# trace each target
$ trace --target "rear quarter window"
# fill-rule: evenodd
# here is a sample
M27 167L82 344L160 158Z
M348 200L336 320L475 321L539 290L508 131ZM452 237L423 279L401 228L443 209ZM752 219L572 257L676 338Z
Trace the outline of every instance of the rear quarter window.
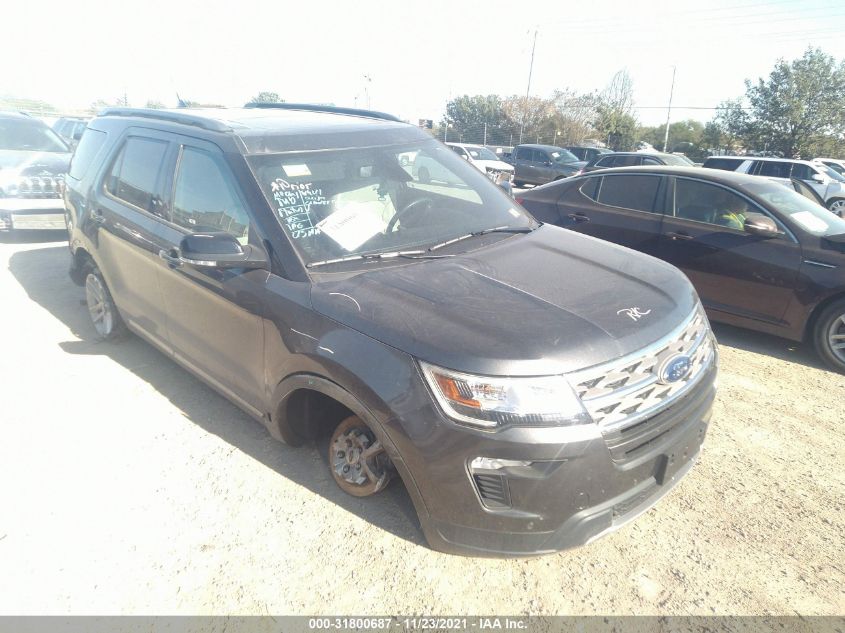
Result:
M583 184L579 188L580 192L587 197L593 200L597 200L597 196L599 185L601 178L599 177L594 177L590 178L587 178Z
M598 202L603 205L648 212L653 212L660 181L660 176L632 175L611 175L604 177L598 194Z
M703 167L728 171L734 171L742 164L743 160L741 159L713 158L708 158L703 162Z
M75 180L79 180L83 178L85 174L107 139L107 133L97 130L88 128L83 134L81 139L72 157L68 175Z

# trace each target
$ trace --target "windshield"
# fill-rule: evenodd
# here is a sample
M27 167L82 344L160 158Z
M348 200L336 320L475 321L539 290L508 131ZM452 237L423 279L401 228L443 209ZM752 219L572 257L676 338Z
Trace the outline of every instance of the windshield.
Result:
M840 174L845 174L845 167L842 166L836 163L830 162L822 161L825 166L834 171Z
M577 162L579 159L573 154L567 150L559 150L551 151L550 154L553 160L558 163L566 163Z
M685 157L679 155L669 154L660 155L664 161L665 165L686 166L695 165L692 161Z
M67 147L53 131L40 121L15 118L11 119L0 119L0 150L55 152L67 153L69 151Z
M472 158L476 160L481 160L496 161L501 160L491 151L484 147L469 146L465 148Z
M820 169L829 177L834 180L838 182L845 182L845 177L841 174L832 168L828 166L817 165L816 167Z
M297 153L257 155L248 157L251 168L282 227L306 264L364 254L387 253L424 249L447 240L491 228L521 228L533 226L534 221L494 184L474 167L434 140L404 145ZM471 242L460 242L465 251Z
M845 221L823 207L796 192L792 188L773 182L762 182L744 185L744 189L769 203L776 210L809 233L818 236L845 234Z

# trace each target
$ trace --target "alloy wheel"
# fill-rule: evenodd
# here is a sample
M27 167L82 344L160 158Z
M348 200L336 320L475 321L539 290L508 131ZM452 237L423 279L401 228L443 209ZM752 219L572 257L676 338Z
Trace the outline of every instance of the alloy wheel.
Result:
M334 479L343 490L352 495L362 497L374 494L385 488L392 475L392 464L383 446L361 420L356 416L352 416L340 424L331 438L329 449L329 461Z
M86 279L85 286L87 307L95 329L101 337L106 338L113 332L115 320L111 302L104 285L98 276L90 272Z
M830 349L832 353L840 362L845 363L845 314L841 315L832 321L828 329L827 338Z

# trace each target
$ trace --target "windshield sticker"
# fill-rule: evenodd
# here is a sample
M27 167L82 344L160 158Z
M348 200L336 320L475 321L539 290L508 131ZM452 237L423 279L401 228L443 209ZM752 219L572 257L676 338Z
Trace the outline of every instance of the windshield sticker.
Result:
M310 170L307 165L303 164L297 164L293 165L282 165L282 169L287 177L295 177L310 176L311 174Z
M801 212L790 215L792 219L800 224L805 229L812 232L823 232L827 230L828 226L826 222L820 218L816 217L813 213L806 211Z
M322 194L322 189L314 188L312 183L290 183L281 177L270 183L273 197L278 206L277 213L287 227L293 239L298 239L319 234L319 230L314 224L311 214L311 206L328 206L331 202Z
M355 250L375 235L386 230L387 222L371 209L369 205L358 203L350 203L317 224L316 229L327 235L348 252Z

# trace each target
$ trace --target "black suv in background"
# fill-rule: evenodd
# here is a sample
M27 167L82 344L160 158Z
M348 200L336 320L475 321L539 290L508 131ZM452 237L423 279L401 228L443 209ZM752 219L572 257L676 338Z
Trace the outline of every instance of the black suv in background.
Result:
M561 147L535 144L524 144L516 147L513 152L511 161L514 166L514 186L521 187L527 184L542 184L571 176L578 172L587 163L578 160L576 156Z
M588 162L605 154L614 153L611 149L588 146L567 146L564 148L582 161Z
M784 185L767 179L713 169L678 167L641 167L606 170L522 193L518 199L538 219L648 253L676 265L690 277L712 319L792 339L812 341L821 357L833 368L845 373L845 222L815 202L820 199L798 181Z
M328 436L327 462L336 484L354 496L379 493L397 473L408 489L430 545L444 551L504 555L549 552L590 542L637 516L666 494L693 465L707 428L715 391L716 351L709 325L692 286L676 268L636 252L538 223L474 167L420 129L376 112L292 104L227 110L107 110L91 122L74 156L64 196L70 219L71 278L84 287L92 324L102 338L112 339L129 327L265 424L273 437L294 444ZM412 168L420 157L450 175L442 181L420 181Z
M61 198L61 188L70 158L70 149L46 124L26 114L13 112L0 112L0 233L6 233L16 230L62 230L66 229L64 207Z

